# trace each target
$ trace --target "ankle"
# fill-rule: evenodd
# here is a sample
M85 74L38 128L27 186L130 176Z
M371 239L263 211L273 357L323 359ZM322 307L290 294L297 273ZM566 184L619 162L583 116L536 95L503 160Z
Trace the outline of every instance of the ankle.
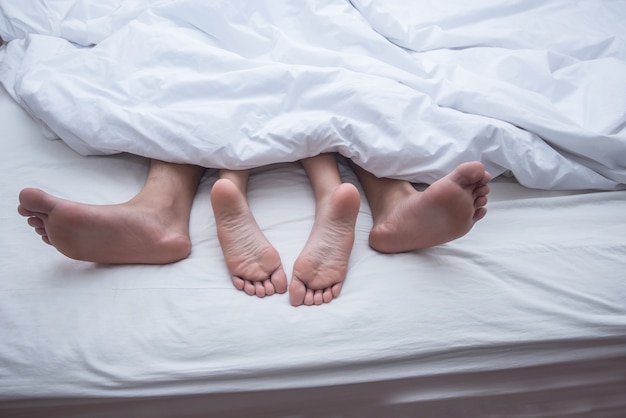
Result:
M386 218L388 213L400 204L407 201L412 196L419 193L410 183L406 182L400 183L390 183L390 187L386 188L381 188L379 193L373 196L369 195L367 196L375 225L381 219Z

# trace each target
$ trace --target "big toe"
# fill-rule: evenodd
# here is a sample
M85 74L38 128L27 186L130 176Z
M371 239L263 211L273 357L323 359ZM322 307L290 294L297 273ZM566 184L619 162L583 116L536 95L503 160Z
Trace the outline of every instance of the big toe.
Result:
M293 277L289 285L289 297L291 305L295 306L299 306L303 304L307 292L307 288L305 284L300 280L296 277Z
M288 287L287 284L287 279L285 271L281 265L272 275L270 281L274 288L275 292L281 294L286 292Z
M485 170L483 164L477 161L460 164L451 174L453 180L458 183L462 185L470 185L480 183L485 183L489 181L488 174Z
M35 188L27 188L20 191L19 198L20 205L18 208L19 213L25 216L30 216L34 213L49 213L54 207L57 199L43 191Z

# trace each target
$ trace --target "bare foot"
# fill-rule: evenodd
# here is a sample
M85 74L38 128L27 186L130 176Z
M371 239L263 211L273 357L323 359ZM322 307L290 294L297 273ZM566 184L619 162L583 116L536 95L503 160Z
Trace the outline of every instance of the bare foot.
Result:
M64 255L74 259L102 263L125 264L133 263L154 264L162 264L174 262L187 257L192 249L188 231L188 216L180 218L173 207L163 206L137 198L125 203L116 205L89 205L61 199L46 193L39 189L27 188L20 192L18 211L22 216L28 217L28 223L42 238L44 242L53 246Z
M268 296L277 293L284 293L287 289L287 278L282 266L279 254L267 239L256 222L250 210L245 197L229 179L218 179L211 192L211 200L216 221L218 237L232 281L235 287L250 295L256 295L260 297Z
M339 295L348 269L348 262L353 247L356 221L360 204L360 196L358 191L352 184L344 183L339 186L330 197L327 203L318 206L316 217L311 233L305 246L294 264L293 276L289 287L290 303L295 306L327 303Z
M386 199L385 210L376 217L369 238L370 246L376 250L385 253L399 253L436 246L456 239L468 233L476 222L485 216L490 177L480 162L462 163L451 173L431 185L423 192L416 191L412 186L399 188Z

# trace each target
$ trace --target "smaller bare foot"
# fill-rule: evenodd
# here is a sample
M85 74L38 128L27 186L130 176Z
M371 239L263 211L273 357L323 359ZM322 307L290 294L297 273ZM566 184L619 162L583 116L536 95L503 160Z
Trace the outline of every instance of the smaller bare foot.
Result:
M264 235L253 216L248 205L246 198L239 190L234 183L227 179L218 179L211 190L211 201L216 221L218 239L220 243L233 284L237 289L242 290L249 295L255 295L259 297L269 296L275 293L284 293L287 289L287 279L278 253Z
M293 306L308 305L327 303L339 295L348 269L348 263L354 242L355 226L360 204L360 196L358 191L352 184L344 183L339 186L329 198L327 203L318 205L316 212L316 218L311 233L305 246L294 264L293 275L289 288L290 302Z
M423 192L419 192L406 182L388 195L385 201L385 209L374 217L374 225L370 233L369 241L371 248L384 253L395 253L406 252L436 246L457 239L470 231L474 224L485 216L490 177L480 162L462 163L451 173L431 185Z
M163 206L137 198L125 203L116 205L89 205L66 200L51 195L39 189L29 188L20 191L18 213L28 218L28 223L42 238L44 242L53 246L67 257L84 261L118 264L164 264L174 262L187 257L192 249L188 231L188 216L179 217L172 207Z

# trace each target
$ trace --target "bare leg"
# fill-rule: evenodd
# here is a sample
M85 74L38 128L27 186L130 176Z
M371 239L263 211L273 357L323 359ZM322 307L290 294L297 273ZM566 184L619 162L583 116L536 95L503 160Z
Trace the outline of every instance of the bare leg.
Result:
M480 162L468 162L460 165L451 173L431 185L423 192L416 191L409 182L385 178L378 178L365 170L353 164L354 169L363 187L372 211L374 224L370 233L369 242L371 247L383 253L399 253L436 246L458 238L470 231L474 224L485 216L490 177Z
M356 219L360 204L360 197L357 189L351 184L341 182L336 160L334 154L322 154L301 161L311 181L316 200L315 221L307 243L294 264L293 276L289 288L291 305L297 306L302 304L309 305L327 303L339 295L348 269L348 263L354 241Z
M216 221L218 237L233 284L237 289L242 290L248 294L262 297L276 293L284 293L287 289L287 279L278 253L265 236L258 225L249 207L246 196L249 171L220 170L220 178L215 184L211 193L211 200Z
M127 202L115 205L89 205L66 200L50 195L39 189L27 188L20 192L18 212L28 218L28 222L42 238L46 242L68 257L79 260L103 263L126 264L134 263L155 264L171 263L187 257L192 249L189 234L189 220L191 207L199 181L204 169L196 166L172 164L153 160L144 187L134 198Z

